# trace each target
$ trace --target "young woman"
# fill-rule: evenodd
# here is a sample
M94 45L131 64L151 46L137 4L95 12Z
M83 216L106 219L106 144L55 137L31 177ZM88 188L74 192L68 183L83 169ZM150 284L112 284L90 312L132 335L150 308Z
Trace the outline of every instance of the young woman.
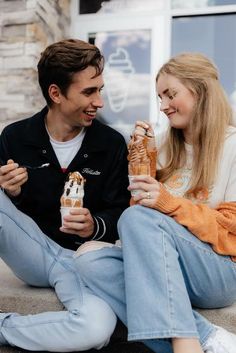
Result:
M128 190L138 189L142 191L132 199L137 204L125 211L119 220L119 232L122 244L122 250L115 246L88 252L97 248L97 243L82 246L76 260L85 281L94 291L109 303L117 314L128 326L129 340L142 340L156 352L193 353L236 353L236 336L219 327L214 326L192 308L217 308L231 305L236 299L236 128L232 126L232 115L231 110L219 81L216 67L204 55L185 53L172 58L159 71L156 82L161 111L165 113L169 120L169 129L165 136L157 137L158 149L158 162L156 178L139 176ZM149 127L147 123L137 122L136 131L141 137Z

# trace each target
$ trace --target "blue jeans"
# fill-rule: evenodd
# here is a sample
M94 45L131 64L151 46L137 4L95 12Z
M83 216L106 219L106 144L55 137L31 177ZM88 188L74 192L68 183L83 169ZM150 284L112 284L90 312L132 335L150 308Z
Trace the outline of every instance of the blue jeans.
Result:
M87 252L75 259L77 264L80 269L80 273L85 282L92 290L109 304L120 318L128 327L128 340L141 340L157 352L171 352L171 337L198 337L202 345L215 329L213 325L192 308L217 308L231 305L236 299L236 264L227 256L221 256L215 253L209 244L202 242L184 227L180 225L173 219L155 210L140 206L134 206L127 209L120 218L118 226L123 249L116 247Z
M110 307L101 299L93 294L82 282L78 271L75 267L73 251L63 248L44 235L32 219L19 211L4 193L0 190L0 256L20 279L33 286L54 288L59 299L65 307L65 311L51 312L46 312L34 315L20 315L13 313L0 313L0 345L8 344L30 350L40 350L63 352L86 350L92 348L100 348L108 343L116 323L116 316Z

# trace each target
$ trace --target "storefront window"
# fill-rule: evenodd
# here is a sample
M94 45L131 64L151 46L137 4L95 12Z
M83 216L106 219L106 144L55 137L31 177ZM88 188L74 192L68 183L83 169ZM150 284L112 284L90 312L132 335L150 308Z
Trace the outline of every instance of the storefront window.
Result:
M89 41L96 44L101 50L105 57L104 82L105 82L104 95L104 107L101 111L100 120L114 127L125 135L130 134L136 120L148 120L150 112L150 83L151 77L150 73L151 49L151 30L132 30L130 31L118 31L93 33L89 35Z
M220 80L225 90L228 95L236 112L236 48L234 44L236 41L236 14L225 14L216 16L212 15L206 16L193 16L174 18L172 24L172 55L182 52L191 51L196 52L200 52L204 54L215 62L218 68L220 75Z

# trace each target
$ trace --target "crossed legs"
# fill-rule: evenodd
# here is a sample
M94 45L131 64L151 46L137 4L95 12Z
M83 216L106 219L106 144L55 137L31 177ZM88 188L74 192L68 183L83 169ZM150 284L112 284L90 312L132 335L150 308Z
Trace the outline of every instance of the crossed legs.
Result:
M30 285L41 287L54 287L59 300L64 304L66 310L58 312L47 312L34 315L20 315L13 313L0 313L0 345L8 344L30 350L42 350L62 352L77 351L93 348L98 349L107 344L116 324L116 317L109 305L93 294L83 284L77 269L75 269L73 256L74 252L61 247L43 234L31 218L17 210L5 194L0 191L0 256L18 277Z
M175 345L186 339L198 342L203 346L210 334L214 332L216 328L191 307L214 308L231 305L236 300L236 265L227 257L216 254L208 244L202 242L171 218L154 210L139 206L134 206L124 212L119 222L119 232L122 243L122 251L116 247L103 249L86 253L76 259L81 275L88 286L96 293L109 303L116 313L128 325L129 340L141 340L150 346L154 351L158 352L158 345L161 340L166 343L172 341L175 352L180 349ZM169 347L161 352L171 351ZM201 350L200 344L197 349Z

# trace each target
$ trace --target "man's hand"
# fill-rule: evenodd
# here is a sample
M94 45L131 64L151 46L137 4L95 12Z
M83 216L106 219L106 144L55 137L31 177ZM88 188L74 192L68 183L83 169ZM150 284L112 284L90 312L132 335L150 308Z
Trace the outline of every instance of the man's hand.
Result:
M11 159L7 160L7 164L0 167L0 186L5 190L7 194L14 197L19 195L21 191L21 186L28 180L28 176L27 169L23 167L21 167Z
M64 220L63 225L60 229L62 232L70 234L75 234L80 236L81 237L86 238L92 235L94 231L94 221L89 210L86 208L75 208L70 210L70 214L63 217Z

